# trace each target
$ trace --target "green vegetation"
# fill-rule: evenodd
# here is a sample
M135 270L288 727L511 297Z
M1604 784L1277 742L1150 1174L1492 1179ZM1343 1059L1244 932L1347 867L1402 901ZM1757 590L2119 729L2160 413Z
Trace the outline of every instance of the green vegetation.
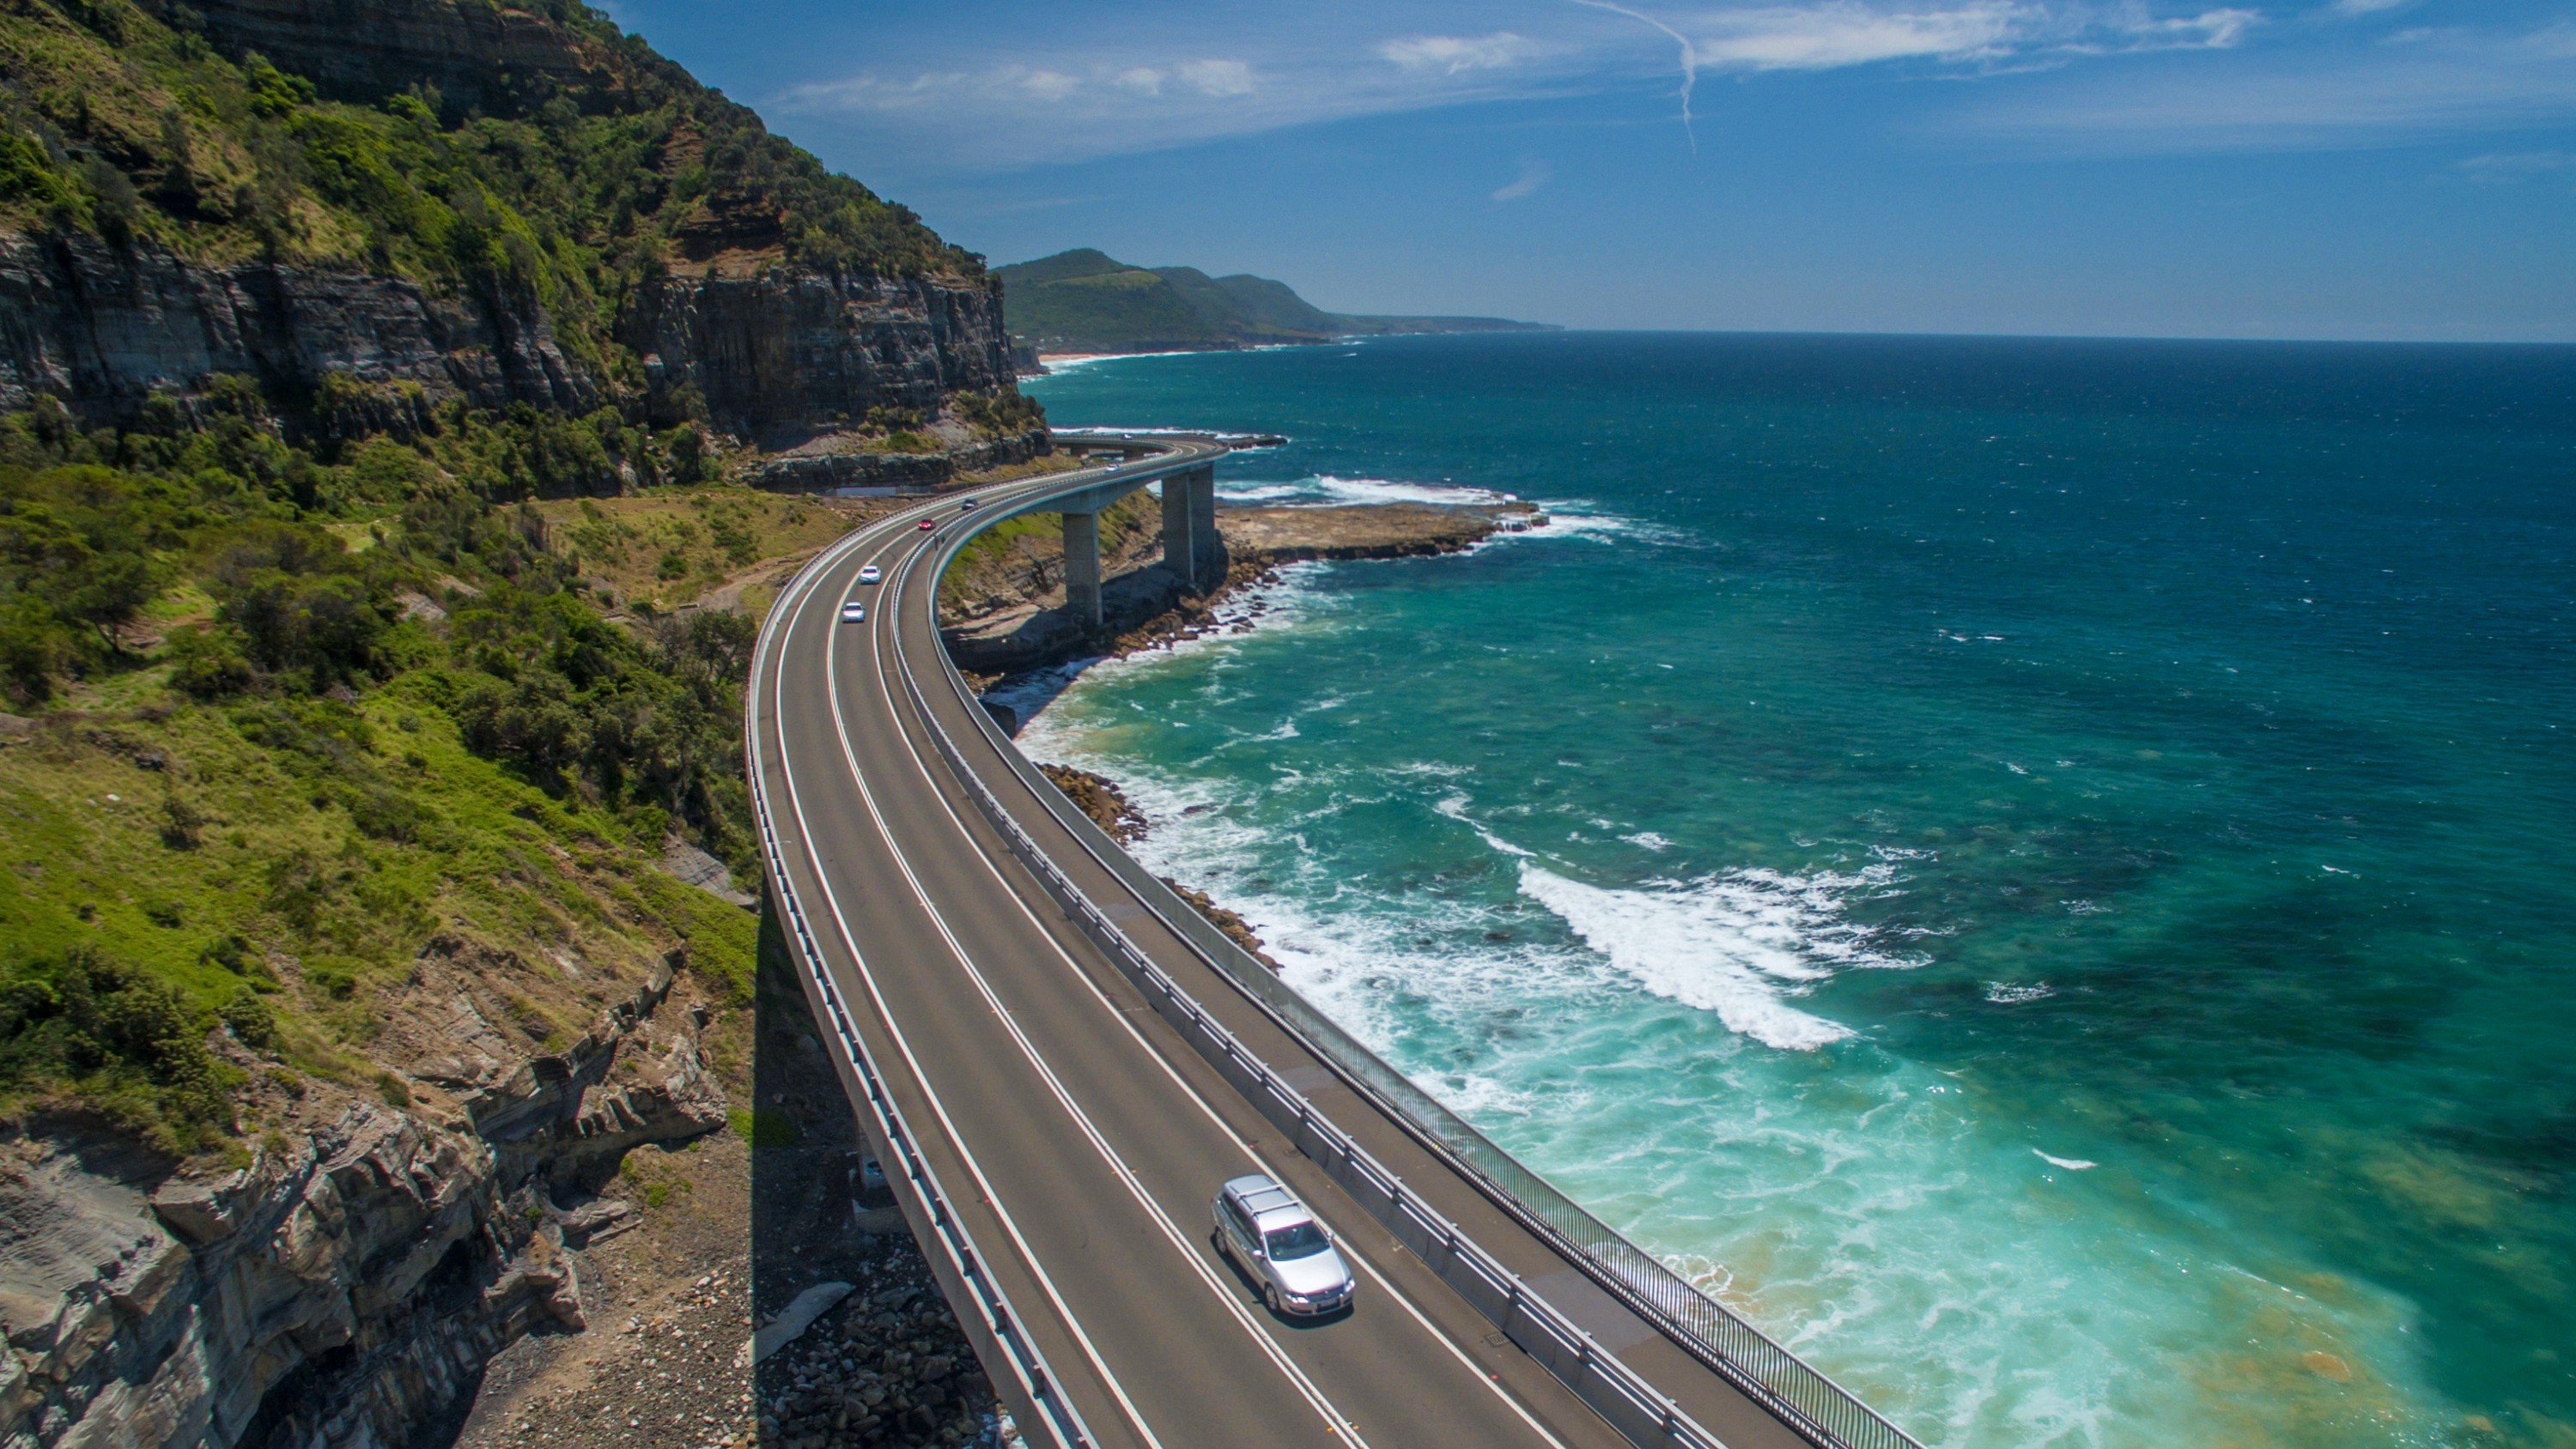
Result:
M681 431L658 435L599 417L437 415L413 443L379 438L316 453L284 442L252 390L222 385L224 404L182 427L82 432L52 407L0 420L0 686L21 711L0 752L0 1113L48 1104L97 1112L173 1152L209 1150L234 1129L242 1063L207 1046L213 1027L302 1071L401 1096L361 1059L423 941L441 928L599 963L645 963L679 941L722 999L748 1000L753 920L648 868L673 830L745 869L751 861L740 753L740 692L755 623L718 609L616 625L554 531L538 494L574 491L631 473L668 482L656 497L725 505Z
M0 227L70 231L158 244L203 260L264 256L402 275L441 291L537 298L555 323L562 346L605 376L637 383L641 366L609 336L621 300L646 276L727 250L879 275L981 272L979 258L944 243L913 216L765 130L755 114L708 89L585 6L561 0L509 4L560 52L561 65L514 70L494 65L475 106L453 103L424 81L394 93L331 97L255 53L227 54L217 30L174 8L193 28L175 29L128 0L23 0L0 15ZM457 0L460 11L504 8L490 0Z
M801 1139L793 1117L783 1110L737 1108L728 1112L728 1123L736 1135L753 1147L793 1147Z
M1244 274L1213 278L1191 267L1137 268L1088 248L994 269L1005 285L1006 322L1014 337L1050 351L1101 351L1182 350L1321 341L1340 336L1463 331L1530 330L1536 325L1490 318L1364 316L1328 313L1312 306L1281 282Z

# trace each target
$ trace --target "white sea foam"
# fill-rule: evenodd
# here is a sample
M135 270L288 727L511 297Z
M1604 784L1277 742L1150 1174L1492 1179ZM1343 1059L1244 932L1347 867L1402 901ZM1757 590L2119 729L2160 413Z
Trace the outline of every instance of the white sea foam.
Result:
M1464 794L1452 794L1435 803L1434 808L1437 813L1469 825L1488 847L1505 854L1525 859L1534 858L1533 853L1509 842L1492 833L1466 813L1470 800Z
M2008 1005L2019 1004L2045 999L2054 995L2054 989L2047 982L2023 983L1990 982L1987 987L1986 1000L1991 1003Z
M1668 545L1686 545L1696 541L1688 534L1678 529L1601 511L1587 500L1538 500L1547 520L1532 527L1494 535L1479 546L1488 546L1512 540L1572 540L1608 544L1629 540Z
M1290 481L1236 480L1220 488L1220 497L1231 502L1318 506L1409 502L1440 505L1489 505L1515 501L1510 493L1468 485L1418 482L1363 477L1347 478L1329 474L1317 474Z
M2058 1157L2036 1148L2032 1148L2034 1154L2052 1165L2065 1170L2078 1171L2089 1170L2099 1165L2093 1161Z
M1043 374L1049 376L1109 362L1145 358L1193 355L1185 351L1165 351L1161 352L1092 354L1041 354L1039 361ZM1176 432L1180 429L1090 429L1096 431Z
M1784 878L1761 879L1750 871L1650 889L1613 889L1583 884L1524 859L1520 891L1560 917L1588 945L1651 993L1714 1013L1731 1031L1783 1050L1812 1050L1853 1035L1849 1028L1788 1005L1785 998L1830 975L1827 959L1815 948L1828 941L1833 926Z

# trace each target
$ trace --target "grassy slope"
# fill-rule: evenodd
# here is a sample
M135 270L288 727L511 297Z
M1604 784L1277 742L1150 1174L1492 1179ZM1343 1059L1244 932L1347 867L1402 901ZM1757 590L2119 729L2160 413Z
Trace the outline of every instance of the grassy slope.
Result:
M533 1041L568 1040L664 952L682 948L715 1001L748 1001L754 919L654 869L672 832L751 872L740 694L764 562L809 549L848 525L845 508L724 488L710 439L693 423L639 417L640 368L609 335L623 297L641 278L751 246L805 264L897 275L981 272L906 212L820 165L590 11L558 0L503 0L577 58L567 85L495 76L479 112L448 105L427 88L327 99L301 79L164 26L126 0L16 0L0 22L0 230L71 232L206 260L276 259L406 276L437 290L533 293L609 386L609 404L587 417L441 406L391 436L365 437L365 398L270 398L245 379L216 378L119 429L84 430L54 405L0 419L0 888L0 1133L57 1111L102 1115L171 1153L231 1153L296 1079L318 1076L368 1088L435 1024L414 1021L422 945L442 932L507 965L493 982ZM966 397L963 414L1023 426L1003 400Z

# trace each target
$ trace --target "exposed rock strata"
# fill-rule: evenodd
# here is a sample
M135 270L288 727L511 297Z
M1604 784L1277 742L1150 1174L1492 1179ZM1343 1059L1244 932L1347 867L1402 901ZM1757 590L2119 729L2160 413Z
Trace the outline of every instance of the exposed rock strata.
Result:
M563 1052L531 1054L492 1023L482 996L507 971L467 942L442 935L422 954L416 990L444 993L456 1049L414 1068L422 1105L402 1111L312 1083L316 1100L298 1131L272 1133L238 1171L185 1177L99 1142L61 1136L0 1146L0 1447L69 1443L369 1445L403 1443L467 1392L491 1354L535 1327L583 1328L582 1282L564 1247L562 1200L577 1199L637 1143L681 1140L723 1125L726 1103L698 1051L695 1013L672 1009L667 964ZM594 1233L618 1215L592 1213L578 1227Z
M664 411L673 390L694 383L716 424L742 436L790 445L835 422L855 421L881 405L936 415L946 395L959 390L989 391L1014 384L1000 316L1000 288L992 278L879 278L823 273L778 262L745 276L732 267L710 266L700 275L673 274L641 288L616 326L618 340L642 357L648 392Z
M17 409L49 394L91 417L130 417L154 392L186 393L217 373L247 375L286 395L310 394L333 372L370 384L411 385L426 403L457 397L481 408L517 402L581 411L597 404L598 383L562 353L543 310L530 298L438 298L401 279L349 271L310 270L260 261L208 267L147 243L121 248L85 235L0 235L0 409ZM364 420L377 427L402 421L388 417Z

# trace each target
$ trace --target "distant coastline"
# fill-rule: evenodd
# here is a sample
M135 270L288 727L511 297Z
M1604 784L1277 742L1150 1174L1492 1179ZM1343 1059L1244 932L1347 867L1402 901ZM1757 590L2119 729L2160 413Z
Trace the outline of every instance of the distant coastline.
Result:
M1043 359L1240 350L1272 346L1322 345L1363 337L1473 332L1558 330L1551 325L1496 317L1339 314L1314 307L1284 283L1247 274L1213 277L1192 267L1138 268L1088 248L994 269L1004 288L1005 323L1012 339L1014 361L1026 376L1041 370Z

